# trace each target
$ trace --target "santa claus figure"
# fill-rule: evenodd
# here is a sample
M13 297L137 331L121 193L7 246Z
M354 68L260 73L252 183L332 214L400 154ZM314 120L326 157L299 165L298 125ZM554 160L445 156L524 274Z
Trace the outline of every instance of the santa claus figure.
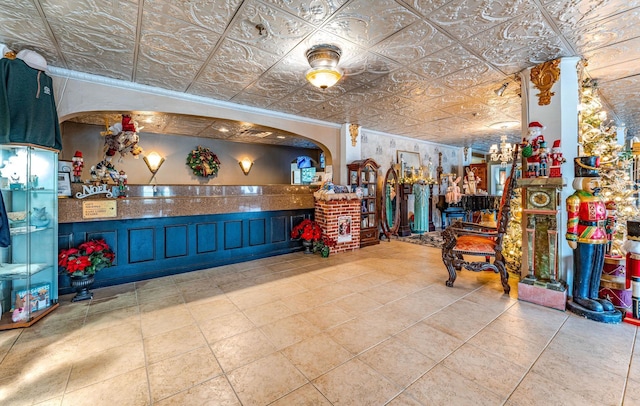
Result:
M80 151L76 151L73 158L72 157L73 175L73 182L76 183L82 183L81 178L82 172L84 165L82 152Z
M560 145L561 141L559 140L555 140L550 154L549 153L549 158L551 161L549 177L556 178L562 177L561 168L562 164L566 162L566 160L563 156Z
M526 158L527 162L527 167L524 176L530 178L539 176L540 160L539 149L540 143L544 141L544 136L542 135L542 131L545 127L538 122L531 122L529 125L528 137L523 141L522 150L522 156Z

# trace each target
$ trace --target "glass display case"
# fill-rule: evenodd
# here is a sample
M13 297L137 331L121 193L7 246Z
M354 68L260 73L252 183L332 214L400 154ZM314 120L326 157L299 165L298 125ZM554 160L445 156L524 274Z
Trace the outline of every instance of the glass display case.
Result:
M379 243L378 230L378 221L379 217L378 210L377 190L378 180L378 170L379 166L373 159L364 159L355 161L347 165L349 177L349 184L351 191L361 196L361 215L360 246L362 247Z
M0 213L0 299L1 309L0 330L27 327L39 320L58 306L57 240L58 192L58 155L57 151L31 146L6 144L0 146L0 187L4 213Z

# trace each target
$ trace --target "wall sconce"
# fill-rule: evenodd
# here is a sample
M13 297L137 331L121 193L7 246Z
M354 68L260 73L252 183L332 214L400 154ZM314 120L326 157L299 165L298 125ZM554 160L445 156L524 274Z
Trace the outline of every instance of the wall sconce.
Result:
M143 157L143 159L153 176L150 178L149 184L154 178L159 169L162 165L165 160L164 158L154 151L153 151Z
M248 175L254 163L248 158L246 157L239 161L239 165L245 175Z
M340 80L343 74L341 69L337 67L341 54L341 49L334 45L322 44L311 47L306 53L307 60L311 67L305 74L306 79L313 85L319 88L324 89L332 86Z
M495 90L494 91L494 92L497 96L502 97L507 88L509 84L508 82L504 82L501 87Z

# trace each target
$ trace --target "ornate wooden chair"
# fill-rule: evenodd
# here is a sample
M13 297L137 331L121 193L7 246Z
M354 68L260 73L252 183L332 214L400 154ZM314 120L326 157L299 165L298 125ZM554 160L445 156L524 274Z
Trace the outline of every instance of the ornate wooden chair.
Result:
M486 270L492 270L500 275L503 288L505 293L509 293L508 275L502 250L503 239L507 229L508 222L510 218L510 203L514 190L516 181L515 169L518 156L518 144L514 150L513 163L511 169L511 173L506 182L498 213L496 228L487 227L479 224L457 221L445 229L442 234L444 242L442 249L442 259L449 273L449 278L446 282L447 286L452 287L457 276L457 272L463 268L476 272ZM464 259L464 255L481 256L482 260L471 262ZM493 263L489 261L489 257L494 257Z

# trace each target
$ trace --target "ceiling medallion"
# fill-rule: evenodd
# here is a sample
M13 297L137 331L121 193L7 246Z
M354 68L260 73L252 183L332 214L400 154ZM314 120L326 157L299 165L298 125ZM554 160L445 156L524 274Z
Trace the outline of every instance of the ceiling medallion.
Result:
M305 75L307 80L313 85L319 88L324 89L332 86L339 81L343 74L341 69L337 68L338 63L341 55L341 49L334 45L320 44L312 47L306 52L306 56L311 68Z
M551 97L556 94L550 91L553 86L559 78L560 74L560 70L559 66L560 60L556 58L556 60L545 62L532 68L530 78L534 86L541 92L536 95L539 97L538 105L542 106L551 104Z

